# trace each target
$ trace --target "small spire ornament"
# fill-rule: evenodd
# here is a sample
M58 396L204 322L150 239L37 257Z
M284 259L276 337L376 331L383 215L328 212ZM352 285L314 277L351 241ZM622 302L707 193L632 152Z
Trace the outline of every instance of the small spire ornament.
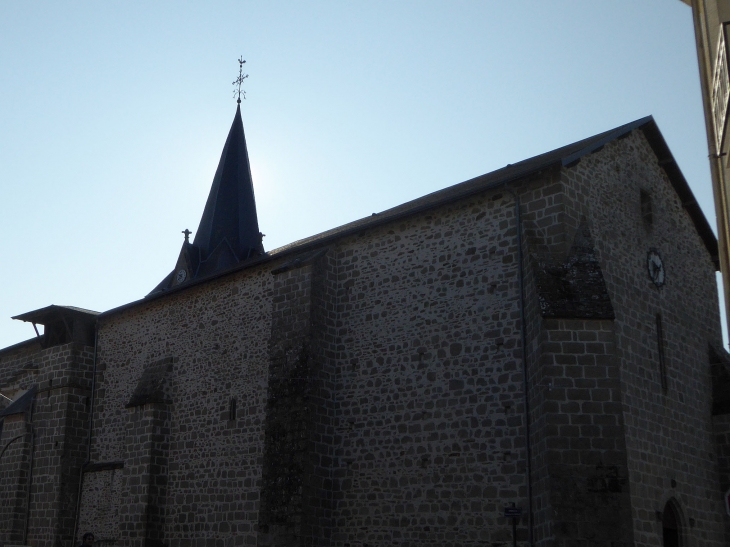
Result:
M189 231L187 228L182 232L184 235L185 239L184 243L189 243L189 236L194 232Z
M242 90L241 87L245 79L248 78L248 74L243 74L242 70L243 66L246 62L241 56L238 61L239 63L239 75L237 79L231 84L238 87L234 91L233 96L236 97L237 93L237 104L241 104L241 96L243 93L243 97L245 100L245 90Z

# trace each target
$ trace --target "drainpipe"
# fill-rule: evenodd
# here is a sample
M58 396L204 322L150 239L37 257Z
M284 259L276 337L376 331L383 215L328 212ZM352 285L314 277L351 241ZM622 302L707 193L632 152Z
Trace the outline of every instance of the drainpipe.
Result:
M33 413L35 405L35 396L32 402L29 414L29 424L31 437L29 461L29 471L27 493L27 498L24 530L23 535L23 545L27 545L28 532L29 528L30 512L32 488L33 466L33 462L35 443L35 433L33 425Z
M97 366L98 328L98 318L95 323L94 350L92 372L92 380L90 397L89 414L88 434L87 441L87 454L85 462L82 465L79 474L79 485L77 494L74 529L73 533L71 546L73 547L77 537L79 524L81 499L84 476L84 470L91 460L91 446L93 422L93 416L95 397L95 390Z
M528 506L528 515L529 523L528 527L529 545L534 547L534 521L532 491L532 454L530 434L530 411L528 385L527 346L525 311L524 278L523 253L522 230L520 203L518 195L505 185L504 190L512 195L515 203L515 211L517 230L518 260L518 269L520 300L520 324L522 352L524 405L525 427L526 457L527 490Z

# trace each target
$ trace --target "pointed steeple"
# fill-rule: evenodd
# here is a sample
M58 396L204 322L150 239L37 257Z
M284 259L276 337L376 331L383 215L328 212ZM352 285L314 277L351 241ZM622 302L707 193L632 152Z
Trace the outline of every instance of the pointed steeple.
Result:
M234 119L223 149L201 220L192 244L188 240L189 231L185 230L185 241L181 250L176 267L150 294L156 293L229 268L247 259L264 253L262 235L259 231L252 179L239 102Z
M237 259L241 260L263 252L257 217L250 166L239 104L224 147L211 189L193 244L199 248L202 260L207 260L210 256L225 240Z

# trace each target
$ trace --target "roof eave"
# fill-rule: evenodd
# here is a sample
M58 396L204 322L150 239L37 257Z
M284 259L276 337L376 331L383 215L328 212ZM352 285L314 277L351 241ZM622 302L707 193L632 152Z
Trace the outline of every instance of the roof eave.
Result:
M14 344L0 349L0 355L13 352L21 349L27 346L29 347L34 345L38 345L42 343L43 337L45 335L40 335Z
M45 325L45 321L47 321L49 316L56 314L60 314L68 316L84 317L91 319L95 319L100 313L95 311L72 307L55 305L52 305L18 315L11 319Z

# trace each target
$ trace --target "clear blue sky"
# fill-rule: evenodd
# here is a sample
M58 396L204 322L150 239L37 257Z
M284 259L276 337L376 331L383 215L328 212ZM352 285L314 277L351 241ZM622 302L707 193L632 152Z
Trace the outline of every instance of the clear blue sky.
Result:
M9 317L51 304L73 305L102 311L145 296L174 266L185 228L196 229L235 109L231 83L237 75L239 54L247 60L247 99L242 106L261 227L269 250L652 113L711 223L715 223L690 8L677 0L388 1L270 2L20 2L0 0L0 228L3 244L0 266L0 348L33 336L32 327Z

